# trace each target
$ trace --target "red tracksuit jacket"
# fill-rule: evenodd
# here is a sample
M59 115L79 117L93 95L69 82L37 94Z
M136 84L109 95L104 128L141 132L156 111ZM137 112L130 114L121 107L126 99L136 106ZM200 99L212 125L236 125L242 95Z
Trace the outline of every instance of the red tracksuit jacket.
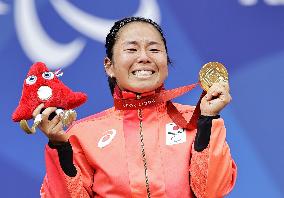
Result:
M150 198L160 198L164 197L173 198L208 198L223 197L231 191L236 181L236 166L230 155L230 150L225 140L226 132L223 119L219 118L212 121L211 135L208 147L201 152L194 151L194 141L197 129L189 131L181 129L175 125L167 113L165 103L161 105L141 110L142 116L140 120L137 110L117 110L113 108L78 121L68 129L73 150L73 159L77 172L75 177L66 176L60 166L57 151L46 145L46 174L41 189L41 198L63 198L67 197L78 198L97 197L116 198L129 197L145 198L150 193ZM191 117L194 107L178 104L174 104L187 120ZM134 97L131 93L124 93L123 98ZM146 180L145 171L147 175Z

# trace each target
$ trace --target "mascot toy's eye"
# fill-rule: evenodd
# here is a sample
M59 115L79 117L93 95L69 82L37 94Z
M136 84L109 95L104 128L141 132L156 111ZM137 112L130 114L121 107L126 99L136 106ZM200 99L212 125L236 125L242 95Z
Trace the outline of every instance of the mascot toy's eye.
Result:
M37 79L37 77L33 75L32 76L28 76L25 81L26 81L26 84L31 85L35 83Z
M51 72L44 72L42 75L43 78L49 80L53 79L54 78L54 74Z

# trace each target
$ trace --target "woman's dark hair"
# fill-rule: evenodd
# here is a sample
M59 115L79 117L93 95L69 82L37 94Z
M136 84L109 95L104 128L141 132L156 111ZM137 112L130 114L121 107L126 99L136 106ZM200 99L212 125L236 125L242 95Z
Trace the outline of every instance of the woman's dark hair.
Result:
M120 29L126 25L132 22L142 22L150 24L158 30L161 36L166 49L167 57L168 64L172 63L171 62L169 57L165 38L163 32L161 28L157 23L150 19L148 19L141 17L127 17L115 22L111 29L106 38L105 46L106 50L106 54L109 59L112 60L113 54L113 47L117 39L117 35ZM108 78L109 87L110 89L113 96L115 85L116 87L116 79L113 77L108 77Z

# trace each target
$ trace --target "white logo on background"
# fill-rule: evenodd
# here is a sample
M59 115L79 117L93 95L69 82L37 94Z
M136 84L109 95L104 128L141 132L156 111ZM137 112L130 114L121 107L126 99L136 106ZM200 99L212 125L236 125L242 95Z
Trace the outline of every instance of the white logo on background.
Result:
M115 20L110 20L97 17L84 12L76 7L66 0L50 0L50 1L54 8L57 12L62 18L64 20L75 29L83 34L88 37L101 42L104 42L107 34L113 24L114 24ZM148 18L150 18L159 23L160 21L160 13L158 5L156 0L140 0L140 4L138 10L132 16L142 16Z
M166 145L171 145L178 144L186 142L186 130L178 127L175 123L169 123L167 124L166 125Z
M112 130L108 130L106 135L102 136L99 141L98 143L98 147L101 148L105 147L106 146L111 143L111 142L115 136L116 134L116 130L114 129L110 129Z
M4 15L8 13L9 9L9 6L3 2L1 0L0 2L0 15Z
M284 0L263 0L267 5L276 6L280 5L284 5ZM239 0L239 2L241 5L248 6L253 6L257 4L258 2L258 0Z
M15 0L14 15L16 30L18 38L23 49L27 56L33 61L42 61L48 64L50 69L55 69L62 68L69 65L77 59L86 45L86 39L79 37L75 39L71 42L66 44L56 42L46 33L39 20L39 18L36 12L35 4L35 0ZM79 9L66 0L50 0L52 6L62 18L62 19L79 32L92 39L103 42L110 28L114 22L114 20L109 20L93 16ZM160 11L156 0L140 0L139 8L132 16L141 16L152 19L159 23L160 21Z

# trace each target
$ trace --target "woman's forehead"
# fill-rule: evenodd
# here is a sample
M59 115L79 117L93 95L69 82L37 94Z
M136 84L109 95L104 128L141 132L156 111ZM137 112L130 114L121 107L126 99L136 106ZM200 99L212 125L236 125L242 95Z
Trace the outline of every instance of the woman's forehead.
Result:
M119 30L118 35L117 33L117 38L116 40L121 42L124 43L133 43L141 41L145 41L153 43L155 42L158 43L162 42L162 37L160 32L151 24L144 22L132 22L128 24L127 24Z

